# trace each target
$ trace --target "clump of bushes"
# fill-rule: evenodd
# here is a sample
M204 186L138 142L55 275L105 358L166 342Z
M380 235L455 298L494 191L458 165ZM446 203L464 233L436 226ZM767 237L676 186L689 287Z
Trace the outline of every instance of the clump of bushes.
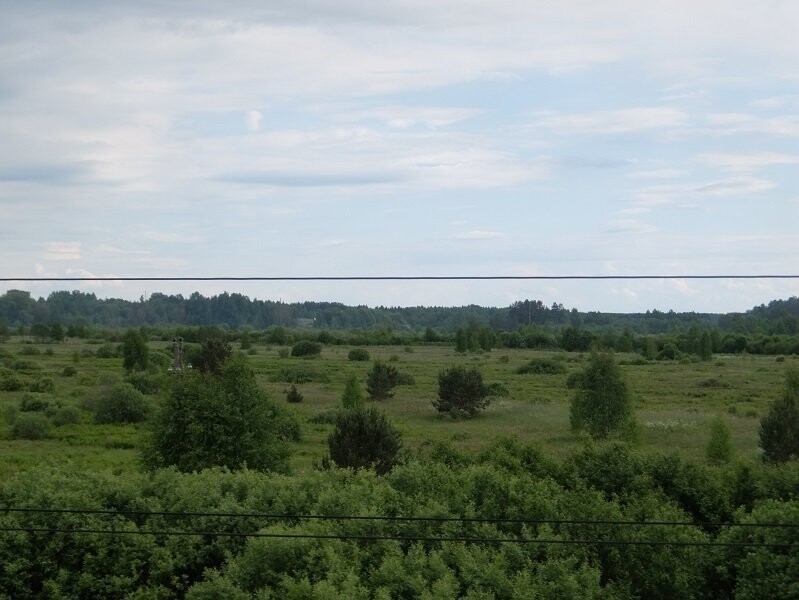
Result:
M28 387L31 392L42 393L51 393L55 391L55 385L53 379L49 377L44 376L40 376L31 381Z
M57 426L61 426L69 424L76 424L80 422L81 418L81 412L76 406L64 406L59 408L58 408L52 418L52 422Z
M322 345L318 342L307 340L301 340L293 345L291 351L291 357L314 357L321 354Z
M76 375L77 374L77 370L74 366L70 365L64 367L61 373L62 378L63 377L72 377Z
M49 402L31 393L25 393L20 402L19 408L20 412L45 412L49 406Z
M566 367L560 362L551 359L541 358L534 358L524 365L523 365L516 370L516 373L521 374L547 374L551 375L562 374L566 372Z
M24 381L12 370L0 367L0 391L10 391L8 392L21 391L24 387Z
M146 395L153 395L159 392L163 384L163 377L155 374L139 371L134 371L125 376L125 381L130 384L140 392Z
M397 368L380 361L375 361L371 369L367 375L367 382L366 387L370 398L374 400L381 400L393 396L393 388L398 385L397 380L399 374Z
M369 352L365 349L359 348L353 348L348 354L348 360L353 361L370 361L370 356Z
M324 383L329 381L329 377L324 373L315 369L303 366L282 367L269 378L274 382L280 382L294 384L299 384L311 382L315 382Z
M39 412L26 412L16 416L11 428L11 438L18 439L36 440L48 438L51 428L51 424L47 417L43 414Z
M122 383L114 386L99 398L95 405L95 422L102 424L116 423L114 424L136 423L146 420L150 412L150 406L143 394L129 383Z
M401 434L391 424L382 412L374 408L339 411L335 421L334 431L328 437L329 456L337 466L355 469L373 468L379 476L391 470L398 461L398 454L402 446Z

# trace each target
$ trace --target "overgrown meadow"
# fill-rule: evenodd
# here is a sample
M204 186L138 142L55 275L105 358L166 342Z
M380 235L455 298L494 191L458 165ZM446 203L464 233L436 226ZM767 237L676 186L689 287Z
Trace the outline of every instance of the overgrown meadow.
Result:
M795 462L765 467L758 446L759 419L784 391L786 366L799 364L795 357L716 355L709 361L646 361L638 353L615 354L633 399L637 430L636 440L599 442L570 431L568 377L584 368L589 354L516 349L457 354L451 344L373 346L353 355L351 346L325 345L317 358L293 358L288 347L249 340L242 352L267 395L297 415L302 439L292 445L290 475L216 469L195 473L145 469L141 456L149 431L148 421L124 425L97 423L102 397L127 377L116 342L71 339L57 343L40 343L15 335L0 346L4 378L18 382L17 390L0 392L3 431L0 470L0 558L6 570L0 577L0 597L19 598L459 598L690 598L799 598L796 528L736 528L739 523L799 524L799 471ZM327 440L347 379L354 375L363 383L374 359L393 365L403 376L392 397L375 403L402 433L403 462L386 475L321 467L328 452ZM453 419L434 410L440 371L456 365L475 366L497 391L487 409L471 419ZM172 342L150 340L150 370L139 383L151 411L157 411L172 381ZM258 517L252 514L469 517L476 522L309 520ZM721 417L731 431L732 457L721 465L706 454L712 424ZM115 515L5 512L2 507L107 509ZM251 514L242 520L205 515L188 520L179 516L191 511ZM637 522L625 527L570 523L574 520ZM74 528L127 530L128 534L68 533ZM33 433L17 426L32 413L40 423ZM617 541L646 540L677 545L624 545ZM292 384L301 393L301 402L285 401ZM667 521L684 524L651 529L646 521ZM204 535L174 536L166 531L204 531Z

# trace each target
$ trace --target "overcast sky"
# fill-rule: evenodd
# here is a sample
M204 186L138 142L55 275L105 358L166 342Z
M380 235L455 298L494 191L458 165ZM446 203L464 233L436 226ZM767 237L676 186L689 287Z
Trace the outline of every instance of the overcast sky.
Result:
M437 0L381 1L344 0L140 2L0 1L0 263L2 276L481 275L799 273L799 3L792 0L609 1ZM0 284L45 295L54 289L80 289L106 296L137 298L147 293L238 292L262 299L329 300L372 305L504 305L528 297L589 310L628 312L652 308L725 312L799 294L799 281L312 283L272 284Z

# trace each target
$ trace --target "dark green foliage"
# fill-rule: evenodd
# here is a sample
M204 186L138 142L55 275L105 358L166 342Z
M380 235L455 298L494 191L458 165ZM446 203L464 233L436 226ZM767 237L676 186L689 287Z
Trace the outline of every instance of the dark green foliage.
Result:
M77 375L77 368L71 365L67 365L62 369L61 376L64 377L73 377L73 376Z
M136 423L146 420L151 411L150 405L142 393L128 383L121 383L115 385L99 397L95 405L95 423L115 423L119 424L130 423Z
M30 393L23 394L19 407L20 412L44 412L49 406L49 401Z
M328 437L328 445L331 459L340 467L359 469L365 468L374 469L379 476L391 470L397 462L399 452L402 446L400 433L392 426L383 413L375 408L364 409L340 411L335 421L334 430Z
M566 372L566 368L562 363L551 359L539 358L534 358L527 363L516 370L516 374L548 374L553 375L558 374L562 374Z
M232 469L247 467L259 470L287 471L290 451L287 440L299 434L295 418L268 399L257 385L253 371L247 366L243 357L236 357L225 362L218 373L186 373L174 379L172 387L154 421L150 444L145 453L145 460L151 468L173 465L182 471L190 472L213 466L222 466Z
M593 353L586 368L575 382L576 392L570 407L570 423L573 431L585 430L594 437L605 438L613 432L621 432L633 419L631 402L626 385L612 355L607 353Z
M730 429L726 422L722 417L717 417L711 425L710 436L706 450L706 456L709 462L716 464L721 464L728 463L732 457L732 446Z
M55 390L55 383L51 377L44 376L40 376L33 379L28 386L29 391L37 393L53 393Z
M232 347L227 341L219 337L211 337L204 340L198 352L194 353L191 357L191 363L193 367L202 373L220 373L224 364L232 354Z
M11 392L23 390L25 386L24 381L12 370L0 367L0 391L7 391Z
M303 401L303 396L301 392L300 393L295 384L292 384L286 393L286 401L290 403L299 403Z
M439 412L448 414L454 418L459 417L472 417L479 411L487 407L490 402L488 395L489 391L483 381L482 375L478 369L455 366L440 372L438 378L438 398L433 401L433 405Z
M148 364L149 351L146 338L141 330L133 329L128 329L123 338L121 349L123 360L123 367L128 371L146 371Z
M58 408L52 418L53 424L60 426L79 423L81 419L81 412L76 406L64 406Z
M158 393L164 385L164 376L152 373L138 372L133 371L125 377L125 382L130 384L143 394L148 395L154 395Z
M322 345L318 342L307 340L301 340L293 345L291 351L291 356L296 357L314 357L320 355L322 347Z
M20 355L25 356L39 356L41 353L40 349L36 346L28 345L23 345L19 352Z
M271 381L289 383L299 384L311 382L324 383L328 382L330 379L326 373L303 364L302 366L288 366L280 369L270 377Z
M114 358L118 356L118 349L112 344L108 343L104 343L94 352L95 356L99 358Z
M415 386L416 384L415 378L409 373L401 372L398 371L395 381L397 386Z
M799 457L799 369L787 369L786 374L786 388L783 396L775 401L766 415L761 419L760 428L760 446L763 451L763 459L768 462L783 462Z
M370 356L369 352L365 349L359 348L355 348L350 350L348 354L348 360L353 361L370 361Z
M51 426L47 416L39 412L28 412L17 415L11 428L11 438L18 439L36 440L48 438Z
M395 367L380 361L375 361L372 367L368 373L366 386L367 392L372 400L381 400L389 398L393 395L393 388L397 385L397 381L399 373Z

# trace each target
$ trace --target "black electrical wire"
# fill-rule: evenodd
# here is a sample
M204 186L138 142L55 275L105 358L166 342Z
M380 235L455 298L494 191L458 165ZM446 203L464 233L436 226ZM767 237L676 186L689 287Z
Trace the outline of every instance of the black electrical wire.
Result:
M435 516L356 515L329 515L285 514L254 512L214 512L123 510L76 508L0 507L0 513L47 514L80 514L118 516L162 516L184 518L214 517L229 518L257 518L282 521L316 520L325 521L377 521L402 522L465 523L511 524L596 525L623 526L703 527L714 528L732 527L749 528L775 528L792 529L799 528L799 523L752 523L675 521L611 520L563 519L513 518Z
M105 535L141 535L229 537L289 539L331 540L350 541L399 541L422 542L509 543L560 545L603 545L701 547L738 547L799 548L799 543L731 542L694 541L678 540L649 540L565 539L501 538L462 536L417 536L338 534L282 533L214 531L149 530L72 528L28 527L0 527L1 532L84 534Z

